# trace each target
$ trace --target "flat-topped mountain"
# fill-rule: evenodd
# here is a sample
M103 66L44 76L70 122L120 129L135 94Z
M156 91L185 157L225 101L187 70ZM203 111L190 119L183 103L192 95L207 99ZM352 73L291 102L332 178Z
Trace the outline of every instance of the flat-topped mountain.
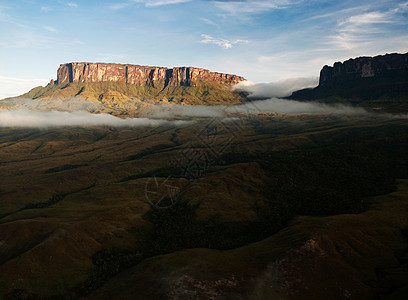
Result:
M399 79L405 81L404 75L407 75L408 65L408 53L404 54L391 54L381 55L374 57L361 57L353 59L350 59L344 62L337 62L332 66L324 66L320 73L319 86L322 87L326 87L335 86L349 80L365 78L383 78L401 76Z
M324 66L320 73L319 85L313 89L306 89L294 92L290 98L298 100L318 100L324 102L343 102L355 104L376 109L384 109L398 111L402 109L407 110L408 88L408 53L402 54L398 54L394 53L372 57L360 57L342 62L337 62L332 66Z
M57 80L52 80L47 86L35 88L20 97L35 99L65 99L75 97L79 97L86 100L96 101L108 108L113 108L118 111L125 112L141 102L164 102L188 104L233 104L243 102L244 98L236 92L230 89L231 86L246 79L240 76L213 72L202 68L186 67L179 67L171 68L143 66L126 64L73 62L60 65L57 72Z
M102 63L78 63L73 63L61 64L57 72L57 84L71 83L76 82L121 82L141 86L153 86L157 85L172 86L194 86L198 80L220 83L226 85L233 85L246 79L239 76L214 72L202 68L186 67L177 67L169 69L162 67L154 67L124 64Z

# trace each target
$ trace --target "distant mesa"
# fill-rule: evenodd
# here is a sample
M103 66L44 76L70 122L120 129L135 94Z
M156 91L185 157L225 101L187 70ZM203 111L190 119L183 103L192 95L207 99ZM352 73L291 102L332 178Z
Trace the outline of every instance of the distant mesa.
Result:
M361 57L354 59L350 59L342 63L338 62L334 63L333 67L328 66L324 66L320 73L319 86L334 86L344 81L363 78L372 78L370 77L385 78L391 75L391 76L406 75L408 68L408 53L404 54L390 54L373 57Z
M230 89L234 85L246 79L240 76L215 72L200 68L190 67L177 67L171 68L109 63L72 62L61 64L57 71L57 80L52 80L46 87L38 87L19 97L42 100L65 99L76 97L86 100L96 101L103 106L103 111L107 111L121 115L128 115L131 110L137 110L146 103L170 103L194 105L236 104L244 102L250 97L243 91ZM402 54L395 53L370 57L360 57L341 62L337 62L332 66L324 66L320 73L319 85L312 89L305 89L293 92L288 98L300 101L315 101L334 104L339 103L358 106L374 110L381 110L391 112L408 112L408 53Z
M408 110L408 53L402 54L395 53L370 57L360 57L342 62L337 62L332 66L324 66L320 73L319 85L313 89L305 89L294 92L289 98L291 99L308 101L315 100L332 103L342 102L354 104L373 109L381 109L397 111L401 109Z
M145 66L125 64L76 62L61 64L57 71L57 79L52 81L45 87L38 87L19 97L35 99L65 99L73 97L79 97L86 100L97 101L105 107L126 113L128 109L138 103L145 102L161 103L202 104L234 104L244 102L244 96L234 91L230 87L245 79L240 76L215 72L200 68L188 67L178 67L170 68Z
M214 72L205 69L190 67L177 67L169 69L162 67L154 67L124 64L102 63L68 63L60 65L57 74L57 79L56 84L79 82L87 83L92 82L121 82L141 86L154 86L158 85L171 86L194 86L194 83L199 80L215 82L227 85L233 85L246 79L239 76Z

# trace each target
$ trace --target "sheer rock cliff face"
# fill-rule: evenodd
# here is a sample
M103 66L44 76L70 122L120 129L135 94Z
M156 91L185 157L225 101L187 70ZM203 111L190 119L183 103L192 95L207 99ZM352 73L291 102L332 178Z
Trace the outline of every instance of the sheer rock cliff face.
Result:
M395 53L371 57L360 57L341 62L337 62L332 66L324 66L320 73L319 85L312 89L305 89L293 92L289 98L304 101L316 101L328 103L347 103L353 105L358 105L369 109L382 110L394 113L408 112L408 53L402 54Z
M128 65L105 63L69 63L60 65L57 74L56 84L76 82L124 82L130 84L141 86L154 86L158 85L171 86L194 86L194 82L199 80L215 82L227 85L233 85L246 79L240 76L211 72L204 69L189 67L176 67L171 69L159 67L153 67L133 65Z
M320 73L319 86L334 86L346 80L350 80L362 78L377 77L385 77L391 73L395 74L406 73L408 68L408 53L404 54L390 54L373 57L361 57L353 59L350 59L342 63L338 62L334 63L333 67L325 65Z

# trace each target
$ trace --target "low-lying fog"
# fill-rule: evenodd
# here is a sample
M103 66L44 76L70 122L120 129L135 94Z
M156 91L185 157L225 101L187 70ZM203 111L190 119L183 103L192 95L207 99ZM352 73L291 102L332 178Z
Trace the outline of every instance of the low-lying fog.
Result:
M128 118L124 119L108 114L94 114L84 111L75 111L71 112L55 111L48 112L40 111L34 111L23 109L18 109L16 110L8 110L0 111L0 127L43 127L66 126L106 126L123 127L128 126L132 127L139 126L157 126L170 124L179 125L183 124L186 122L181 120L174 121L170 121L162 119L136 118Z
M298 114L302 113L315 114L327 113L347 115L363 115L369 113L363 109L344 105L330 105L318 103L293 101L279 98L290 95L293 91L317 85L317 78L296 78L272 83L255 83L247 81L234 86L233 89L246 92L252 99L261 98L266 100L258 100L236 105L227 106L223 105L211 106L204 105L196 106L173 104L137 104L130 108L138 111L138 118L120 118L107 113L90 113L93 112L106 111L106 108L97 102L84 100L80 98L73 98L61 100L35 100L29 99L7 100L0 101L0 127L41 127L64 126L142 126L181 125L191 121L195 118L210 118L214 117L221 118L228 118L233 114L250 114L267 113Z

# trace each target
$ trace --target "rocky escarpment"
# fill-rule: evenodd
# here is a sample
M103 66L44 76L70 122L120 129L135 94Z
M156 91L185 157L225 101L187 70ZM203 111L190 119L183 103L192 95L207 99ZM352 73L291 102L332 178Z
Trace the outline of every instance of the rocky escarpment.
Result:
M337 62L332 66L324 66L320 73L319 85L315 88L296 91L288 98L297 100L310 101L317 100L321 102L334 103L340 102L345 103L349 103L372 109L382 109L390 111L408 111L408 53L403 54L389 54L372 57L361 57L348 60L344 62Z
M406 75L408 68L408 53L404 54L390 54L373 57L361 57L354 59L350 59L342 63L337 61L333 66L324 66L320 73L319 86L332 86L340 84L344 81L364 78L377 77L386 77L390 75Z
M143 66L126 64L100 63L73 63L60 64L57 73L57 80L52 80L46 87L37 87L19 97L24 98L51 100L56 99L61 100L75 98L92 101L97 101L109 110L113 109L118 115L128 115L130 111L137 110L142 102L155 103L170 103L196 105L236 104L245 101L245 97L229 87L245 79L239 76L214 72L200 68L188 67L179 67L171 68Z
M154 86L158 85L171 86L194 86L196 81L200 80L214 82L227 85L233 85L246 79L239 76L213 72L205 69L189 67L177 67L170 69L162 67L153 67L124 64L102 63L68 63L60 65L57 73L57 79L56 84L61 84L77 82L89 83L90 82L120 82L140 86Z

